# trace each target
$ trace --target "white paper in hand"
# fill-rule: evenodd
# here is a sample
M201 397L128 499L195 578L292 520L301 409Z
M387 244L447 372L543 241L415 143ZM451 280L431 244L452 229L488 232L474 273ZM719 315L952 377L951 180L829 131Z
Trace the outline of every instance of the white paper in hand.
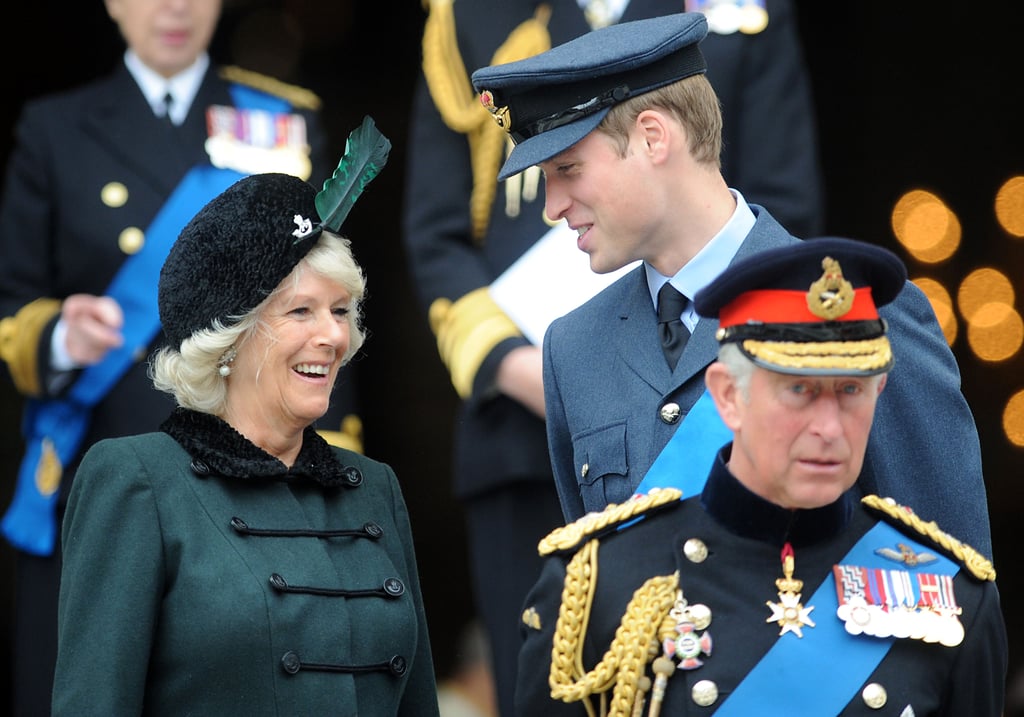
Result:
M576 247L577 233L560 221L490 285L490 295L520 329L528 340L540 346L549 323L580 305L641 262L635 262L608 274L597 274L590 269L589 256Z

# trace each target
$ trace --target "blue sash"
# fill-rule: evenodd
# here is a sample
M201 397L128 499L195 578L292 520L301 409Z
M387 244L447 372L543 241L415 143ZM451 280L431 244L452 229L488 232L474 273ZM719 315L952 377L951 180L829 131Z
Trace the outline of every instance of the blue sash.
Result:
M886 655L896 639L849 634L836 614L839 605L834 576L830 574L804 606L815 606L815 626L804 629L802 638L787 633L781 636L715 713L716 717L787 717L811 714L839 714ZM841 562L871 568L891 568L893 563L875 553L877 547L904 543L919 552L926 549L884 521L880 521L864 535ZM928 573L955 575L960 566L943 556L938 556L939 560L928 564Z
M715 713L716 717L788 717L806 714L838 714L886 655L895 639L849 635L836 613L838 601L834 577L830 574L805 605L815 606L816 626L805 630L801 639L792 634L782 635ZM655 487L674 487L682 490L684 498L700 495L718 451L733 437L722 421L709 394L706 390L686 416L642 480L636 492L645 493ZM871 568L891 567L892 563L874 553L877 546L904 543L921 552L925 548L881 520L862 537L841 562ZM960 566L940 555L939 560L929 564L928 570L937 574L956 575ZM776 704L771 701L771 695L780 695ZM779 691L779 685L787 685L783 695Z
M143 248L123 262L106 293L120 304L124 312L123 345L108 353L102 361L85 368L65 396L59 399L28 399L21 424L27 448L19 469L14 497L0 525L3 535L17 549L40 556L52 555L57 537L56 505L58 500L60 472L77 457L91 417L91 410L122 377L133 364L138 351L145 351L160 329L156 290L162 265L181 228L209 201L244 176L235 170L219 169L205 163L195 167L184 177L147 229ZM291 106L285 100L242 85L231 85L231 93L236 106L245 109L261 109L273 112L288 112Z
M636 490L637 493L645 493L655 487L673 487L682 490L683 498L695 496L701 492L718 451L732 439L732 433L723 423L709 393L705 391L683 419L671 438L656 459Z

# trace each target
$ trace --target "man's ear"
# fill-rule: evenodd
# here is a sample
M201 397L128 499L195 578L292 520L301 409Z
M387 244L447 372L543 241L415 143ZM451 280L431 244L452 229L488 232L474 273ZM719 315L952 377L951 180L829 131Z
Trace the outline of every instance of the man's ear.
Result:
M704 377L706 388L714 401L717 410L724 424L734 433L740 425L742 413L741 406L743 399L742 394L733 376L726 366L717 360L707 367Z
M636 118L635 127L641 138L645 143L646 149L653 162L660 163L670 156L671 148L671 137L670 130L665 113L656 109L651 109L641 112Z

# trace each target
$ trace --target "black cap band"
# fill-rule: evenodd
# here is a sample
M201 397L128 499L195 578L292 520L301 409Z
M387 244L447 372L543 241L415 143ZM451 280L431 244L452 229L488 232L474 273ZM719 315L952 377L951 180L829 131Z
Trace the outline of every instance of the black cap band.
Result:
M871 339L886 335L886 325L884 319L877 320L841 321L760 324L754 323L734 325L720 330L718 339L721 343L751 340L777 342L821 343L836 341L857 341Z
M517 95L509 107L510 112L508 130L514 141L518 143L549 130L569 124L625 100L631 96L648 92L688 76L705 73L706 62L698 44L695 43L652 63L620 72L573 83L542 85ZM500 90L494 90L496 104L503 100Z

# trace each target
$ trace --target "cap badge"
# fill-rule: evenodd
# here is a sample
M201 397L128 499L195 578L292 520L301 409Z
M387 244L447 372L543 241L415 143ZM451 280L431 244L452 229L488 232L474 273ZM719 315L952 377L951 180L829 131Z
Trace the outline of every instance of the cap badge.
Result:
M480 102L492 115L497 125L507 132L511 132L511 124L510 111L508 106L498 107L495 106L493 96L490 91L485 90L480 93Z
M313 231L313 225L310 219L303 217L299 214L295 214L293 220L298 228L292 232L292 235L299 239L306 237Z
M854 296L854 291L851 283L844 278L839 262L830 257L825 257L822 261L823 274L819 279L812 283L807 294L807 302L810 312L821 319L832 320L843 316L851 309Z

